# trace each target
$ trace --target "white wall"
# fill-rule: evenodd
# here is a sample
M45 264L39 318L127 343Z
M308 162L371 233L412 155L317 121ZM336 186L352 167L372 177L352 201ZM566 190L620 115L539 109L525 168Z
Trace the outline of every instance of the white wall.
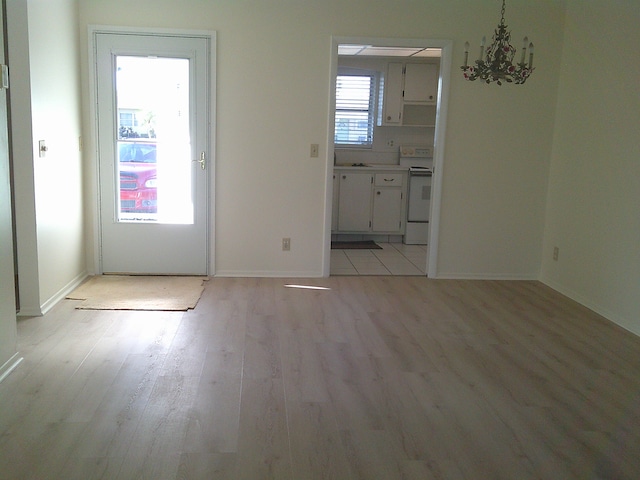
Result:
M541 278L545 282L634 332L640 334L640 120L640 67L636 51L640 41L640 8L636 0L584 2L579 0L568 0L565 35L552 156ZM554 246L559 248L558 262L552 259Z
M526 34L536 43L538 68L526 86L499 86L465 82L458 71L465 39L478 44L483 35L490 36L500 19L500 5L489 6L486 2L441 0L372 2L336 0L235 1L203 2L194 0L174 1L80 0L80 30L91 24L217 30L217 157L215 251L217 275L320 275L322 271L326 190L326 165L334 159L327 157L331 36L430 38L453 39L455 51L446 146L438 270L442 276L532 278L538 275L562 33L563 7L555 0L530 3L524 0L508 2L507 22L517 38ZM309 144L321 144L320 159L309 159ZM291 237L291 252L281 252L281 237ZM82 65L86 80L88 65Z
M17 337L14 282L13 244L12 231L10 182L8 137L7 104L6 90L2 89L0 93L0 280L2 287L0 291L0 381L17 363ZM4 33L2 24L0 24L0 63L5 65L4 48ZM4 19L4 12L3 5L0 5L0 20Z
M12 134L16 172L18 259L20 279L21 315L36 315L45 311L85 275L84 227L82 189L82 168L79 140L81 132L77 6L76 0L9 0L8 5L9 54L12 78L21 79L11 93L12 111ZM48 150L44 159L38 156L38 140L45 140Z

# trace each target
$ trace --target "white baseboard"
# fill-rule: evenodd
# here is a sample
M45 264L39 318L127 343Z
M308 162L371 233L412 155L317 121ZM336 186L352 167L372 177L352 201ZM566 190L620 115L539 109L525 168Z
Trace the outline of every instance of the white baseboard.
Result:
M284 272L278 271L247 271L225 270L220 270L215 273L214 277L236 277L259 278L322 278L323 276L321 271L311 271L307 272L303 271Z
M541 278L540 282L546 285L554 290L571 299L600 315L624 329L637 336L640 336L640 331L630 329L629 326L631 322L601 305L593 302L593 301L569 288L557 282L550 280L547 278Z
M529 273L525 274L507 274L485 273L455 273L437 272L435 279L469 280L504 280L523 281L538 280L538 277Z
M22 361L23 359L17 351L15 354L0 367L0 384Z
M85 271L74 278L51 297L41 304L39 308L33 306L30 308L21 307L17 315L19 317L29 317L42 316L48 312L53 306L66 297L66 295L72 291L84 281L89 276L87 272Z
M36 317L44 315L40 308L36 308L32 309L22 307L21 305L20 310L17 314L18 317Z
M41 315L45 314L56 304L83 282L88 276L88 273L85 271L76 277L63 287L50 298L44 302L41 306Z

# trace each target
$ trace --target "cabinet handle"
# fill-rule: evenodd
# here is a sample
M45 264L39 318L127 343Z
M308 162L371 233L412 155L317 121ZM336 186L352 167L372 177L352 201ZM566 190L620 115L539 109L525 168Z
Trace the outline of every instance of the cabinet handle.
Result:
M384 181L387 182L391 182L395 181L395 178L387 179L389 178L384 178Z
M342 179L346 179L346 175L344 175L343 174Z
M376 192L377 195L381 195L381 192L379 191Z

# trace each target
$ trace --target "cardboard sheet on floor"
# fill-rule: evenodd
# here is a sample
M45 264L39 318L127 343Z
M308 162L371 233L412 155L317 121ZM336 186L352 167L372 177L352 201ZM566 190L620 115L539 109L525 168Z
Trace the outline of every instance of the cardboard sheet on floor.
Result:
M168 276L135 276L102 275L91 277L65 298L84 301L75 307L81 309L110 310L147 310L170 311L186 311L195 307L204 289L204 283L208 277Z

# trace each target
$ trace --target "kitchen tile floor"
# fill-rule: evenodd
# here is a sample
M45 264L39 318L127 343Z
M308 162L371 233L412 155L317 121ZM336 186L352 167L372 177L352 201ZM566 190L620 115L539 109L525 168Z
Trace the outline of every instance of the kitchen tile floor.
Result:
M402 243L377 243L382 249L376 249L372 250L364 249L331 250L330 275L390 275L425 276L427 245L406 245Z

